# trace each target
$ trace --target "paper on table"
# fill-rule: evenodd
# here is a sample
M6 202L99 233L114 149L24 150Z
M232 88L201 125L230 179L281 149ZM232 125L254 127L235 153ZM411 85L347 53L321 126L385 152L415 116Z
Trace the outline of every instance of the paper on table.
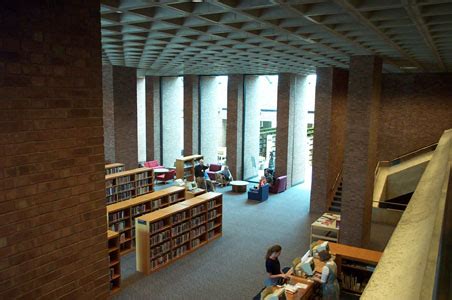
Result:
M306 289L308 286L308 285L301 283L297 283L295 286L302 289Z

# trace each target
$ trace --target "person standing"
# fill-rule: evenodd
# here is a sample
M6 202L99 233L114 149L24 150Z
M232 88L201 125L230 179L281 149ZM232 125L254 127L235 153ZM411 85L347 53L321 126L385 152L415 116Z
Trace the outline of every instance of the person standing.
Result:
M268 274L268 278L264 281L264 285L268 287L269 286L277 285L283 283L285 279L289 278L289 276L285 274L290 268L285 268L281 271L280 263L278 258L281 254L282 248L280 245L274 245L268 249L265 257L266 259L266 270Z
M329 251L323 251L319 253L319 257L321 261L326 262L324 267L322 268L322 272L320 278L313 275L312 279L317 282L321 283L322 287L322 300L339 300L340 290L339 284L337 278L337 266L335 262L334 263L334 258L330 255Z

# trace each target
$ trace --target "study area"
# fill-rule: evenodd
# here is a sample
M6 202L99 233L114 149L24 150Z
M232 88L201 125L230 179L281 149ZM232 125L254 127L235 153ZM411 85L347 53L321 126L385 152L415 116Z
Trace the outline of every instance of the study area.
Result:
M265 299L450 299L451 253L452 45L452 1L251 0L175 1L106 0L70 1L3 1L0 19L0 299Z

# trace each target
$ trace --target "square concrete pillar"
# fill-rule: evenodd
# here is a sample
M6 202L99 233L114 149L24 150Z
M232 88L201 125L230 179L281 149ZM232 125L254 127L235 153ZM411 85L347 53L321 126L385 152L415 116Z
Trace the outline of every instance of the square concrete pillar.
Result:
M348 71L329 67L323 67L316 70L317 74L315 104L314 140L313 145L312 180L311 190L310 211L316 213L320 214L327 211L330 192L338 175L342 169L344 153L346 117L346 109L348 85Z
M346 138L343 175L343 185L342 212L340 242L360 247L365 245L369 242L371 220L373 187L376 162L379 104L380 100L382 60L375 56L356 56L351 58L350 64L349 87L348 93Z
M161 162L162 159L161 154L161 111L160 106L161 102L160 91L160 77L150 76L145 77L146 83L146 94L146 141L146 160L158 160Z
M103 66L103 78L104 104L106 104L106 109L109 113L113 112L110 117L108 113L103 114L106 116L105 141L106 155L108 160L125 164L126 169L136 168L138 164L137 120L137 88L136 69L132 68L115 66Z
M193 75L184 76L184 156L195 154L198 154L200 150L199 147L199 82L199 76Z
M227 101L227 134L226 138L227 150L227 163L234 178L235 179L242 179L243 174L242 171L243 139L243 112L244 90L244 75L229 75L228 78Z

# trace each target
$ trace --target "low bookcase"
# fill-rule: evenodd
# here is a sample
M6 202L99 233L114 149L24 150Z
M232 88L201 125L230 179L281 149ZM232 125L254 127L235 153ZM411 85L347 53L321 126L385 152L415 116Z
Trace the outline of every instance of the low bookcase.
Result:
M152 273L182 257L194 251L200 247L222 235L222 194L210 192L199 196L139 217L135 219L136 235L136 260L137 270L146 274Z
M188 181L194 181L195 179L194 167L198 165L200 160L204 158L203 157L202 155L190 155L192 156L188 156L176 159L176 178L181 179L185 179Z
M107 206L107 216L109 229L119 233L120 250L123 255L133 250L135 245L135 218L144 214L167 207L178 202L184 201L185 189L184 187L173 186L156 192L147 194L131 199Z
M110 280L110 293L112 294L120 290L120 282L121 278L120 271L120 261L119 238L119 234L110 230L107 231L108 245L108 256L109 260Z
M105 176L106 184L106 204L108 205L130 199L154 191L154 182L153 169L143 167L131 170L115 173Z
M113 163L111 164L106 164L105 167L105 175L107 175L111 174L125 171L125 165L121 163Z

